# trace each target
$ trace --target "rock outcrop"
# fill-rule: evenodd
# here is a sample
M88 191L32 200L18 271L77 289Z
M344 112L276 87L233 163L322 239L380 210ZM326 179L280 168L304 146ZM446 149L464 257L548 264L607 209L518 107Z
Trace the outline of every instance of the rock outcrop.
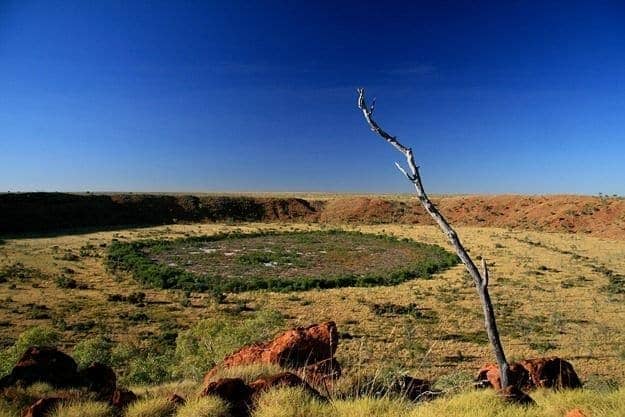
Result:
M531 384L536 387L552 388L556 389L569 388L581 388L582 384L571 363L558 357L552 357L548 358L538 358L519 361L519 364L528 371Z
M76 362L69 356L55 348L43 346L33 346L28 348L18 361L8 376L2 380L2 387L14 385L27 386L38 382L47 383L55 387L66 387L79 385L80 379Z
M341 367L334 357L338 345L339 337L336 324L332 321L305 327L298 327L287 331L268 342L254 344L243 348L226 357L223 361L205 375L204 380L205 387L209 384L220 369L253 364L275 364L286 368L301 370L303 375L311 381L322 381L329 378L335 379L341 376Z
M571 363L563 359L556 357L551 357L547 358L538 358L522 360L510 365L509 376L510 384L521 389L531 389L540 387L557 389L570 388L580 388L582 384ZM487 387L492 387L499 390L501 387L499 367L494 364L487 364L479 370L476 380L476 386L484 388Z
M116 375L111 367L98 363L93 363L93 364L79 372L80 384L98 395L96 396L101 399L111 398L117 387L116 380Z

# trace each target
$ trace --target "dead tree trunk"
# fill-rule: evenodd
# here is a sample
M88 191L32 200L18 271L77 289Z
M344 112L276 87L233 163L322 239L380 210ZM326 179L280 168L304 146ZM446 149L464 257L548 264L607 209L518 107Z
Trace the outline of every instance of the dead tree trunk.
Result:
M498 332L493 307L488 290L489 276L486 262L482 257L482 269L481 273L463 246L457 234L451 226L428 197L423 187L418 167L415 162L412 149L405 146L398 141L396 137L392 136L386 132L377 124L373 118L375 98L371 106L366 105L364 89L358 89L358 107L362 112L372 131L380 136L404 155L407 161L410 171L409 173L398 163L396 163L397 168L413 183L417 196L425 210L427 211L447 237L472 278L478 292L482 306L487 334L495 355L501 374L501 385L502 389L509 385L508 376L509 367Z

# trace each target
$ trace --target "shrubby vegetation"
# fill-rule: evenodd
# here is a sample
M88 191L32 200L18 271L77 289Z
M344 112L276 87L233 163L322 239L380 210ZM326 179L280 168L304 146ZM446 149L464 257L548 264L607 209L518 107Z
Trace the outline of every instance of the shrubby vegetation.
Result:
M7 265L1 268L0 269L0 283L10 281L18 281L23 282L28 281L32 279L43 278L44 274L40 271L38 269L26 267L25 265L20 262L15 262L15 263Z
M457 264L458 260L457 256L436 245L431 245L393 237L335 230L327 231L293 232L288 233L260 232L247 234L235 233L170 240L147 240L131 242L114 242L108 248L107 267L113 271L125 271L130 273L140 282L154 287L167 289L172 288L202 292L209 291L216 294L263 289L275 291L301 291L318 288L361 287L384 285L395 285L414 278L426 278L437 272ZM192 273L180 267L162 263L150 258L182 246L189 246L200 243L238 239L253 238L261 236L274 237L290 236L295 242L319 249L322 245L324 239L336 235L344 237L347 241L359 239L367 239L400 245L413 251L416 256L409 262L389 267L383 265L372 271L362 271L362 273L344 273L331 271L317 276L306 275L289 277L273 276L265 271L251 269L245 276L225 276ZM236 263L252 267L264 264L302 266L303 262L297 253L284 251L279 248L275 251L260 253L256 252L241 254L236 257ZM387 258L384 262L393 262Z
M77 343L73 349L72 356L77 363L79 367L85 367L90 365L91 363L96 362L107 365L112 365L111 355L111 351L114 345L109 339L101 335L97 335L97 336L84 339Z
M198 321L193 327L179 335L176 344L174 373L177 377L199 379L210 369L228 354L243 346L256 341L268 339L275 335L276 331L283 326L284 320L278 312L272 311L261 311L250 319L242 320L238 317L226 316Z
M226 355L244 345L273 337L284 325L284 319L278 312L265 310L246 317L222 314L210 319L200 320L191 328L181 333L174 339L163 337L141 342L137 341L116 343L101 335L86 338L78 342L70 353L81 369L95 362L113 366L123 384L153 384L162 383L177 378L199 379ZM29 346L36 345L57 346L60 339L59 333L49 327L34 327L21 334L17 341L10 347L0 353L0 377L9 373L19 358Z

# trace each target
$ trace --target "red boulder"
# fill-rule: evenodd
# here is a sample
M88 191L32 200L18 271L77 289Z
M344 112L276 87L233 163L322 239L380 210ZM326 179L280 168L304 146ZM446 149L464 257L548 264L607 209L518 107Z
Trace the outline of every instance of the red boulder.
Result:
M528 389L539 387L559 389L566 388L580 388L582 384L571 363L558 357L551 357L547 358L539 358L522 360L516 363L511 364L509 370L509 383L519 388ZM500 374L498 366L493 364L487 364L479 370L476 380L477 387L492 387L496 389L501 389Z
M3 385L21 385L26 386L40 382L47 383L56 387L65 387L77 385L79 378L76 362L69 356L55 348L32 346L27 349L13 369L11 373L7 378L3 380Z
M97 394L99 398L110 398L113 394L116 388L116 376L114 371L109 366L98 363L94 363L80 372L81 385L85 386L87 389Z
M581 388L582 384L571 363L558 357L551 357L547 358L538 358L519 361L519 364L527 370L532 384L537 387L541 387L558 389L569 388Z
M298 369L332 359L337 349L339 337L336 324L331 321L306 327L299 327L290 330L278 336L274 340L264 343L257 343L243 348L226 357L222 362L206 374L204 381L205 386L209 383L219 369L252 364L275 364L285 367ZM317 376L320 378L335 375L340 375L340 368L334 360L334 371Z

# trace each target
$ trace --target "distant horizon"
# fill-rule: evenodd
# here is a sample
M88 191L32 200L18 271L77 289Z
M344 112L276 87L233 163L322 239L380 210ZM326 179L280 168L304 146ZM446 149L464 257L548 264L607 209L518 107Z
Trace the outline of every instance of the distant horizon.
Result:
M11 190L7 191L0 191L0 195L5 194L65 194L88 195L154 195L177 196L189 195L194 196L265 196L269 197L317 195L322 196L326 195L333 196L360 197L394 197L417 198L416 194L412 193L366 192L367 191L339 192L315 191L125 191L121 190L101 191L93 191L89 190L83 191L16 191ZM614 198L625 198L623 195L602 193L592 194L558 193L539 193L535 194L523 193L428 193L429 196L434 198L455 197L504 197L508 196L513 197L581 197Z
M430 194L595 195L625 195L625 3L615 1L548 4L518 2L381 2L348 0L336 3L244 2L125 2L41 1L0 0L0 190L226 190L254 192L269 190L324 190L316 192L411 193L411 185L392 165L403 157L370 131L356 105L356 88L365 87L369 98L377 97L376 118L385 129L414 149L426 189Z

